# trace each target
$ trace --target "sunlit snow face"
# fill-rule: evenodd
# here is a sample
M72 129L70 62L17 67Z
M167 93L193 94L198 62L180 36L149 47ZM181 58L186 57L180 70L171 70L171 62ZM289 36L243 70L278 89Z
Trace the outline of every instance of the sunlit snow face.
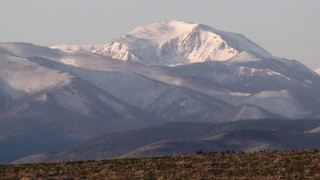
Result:
M162 65L169 66L216 60L221 61L227 60L236 56L240 53L246 51L255 53L264 56L269 56L270 54L243 36L238 34L218 30L204 25L180 21L163 21L149 24L138 27L107 44L100 47L93 51L95 53L121 60L134 62L138 62L150 65Z

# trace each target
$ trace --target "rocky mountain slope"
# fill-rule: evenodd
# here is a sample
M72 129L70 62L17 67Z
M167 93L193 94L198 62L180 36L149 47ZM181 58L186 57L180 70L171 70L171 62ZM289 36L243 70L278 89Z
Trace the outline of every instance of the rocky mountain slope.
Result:
M320 96L320 76L296 60L289 60L275 57L243 36L238 34L217 30L204 25L177 21L168 21L144 25L94 50L72 51L72 48L64 51L25 43L0 43L0 146L3 151L0 162L9 162L28 155L44 152L59 151L78 143L101 134L177 121L212 123L216 123L249 119L277 118L284 119L319 118Z

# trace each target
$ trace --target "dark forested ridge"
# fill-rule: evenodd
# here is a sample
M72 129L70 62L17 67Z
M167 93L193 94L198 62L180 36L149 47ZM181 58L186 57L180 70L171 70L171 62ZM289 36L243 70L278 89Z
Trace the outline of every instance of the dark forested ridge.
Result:
M215 152L229 151L233 150L251 152L267 150L287 150L310 149L320 148L320 138L319 134L320 120L294 120L266 119L264 120L247 120L217 124L184 122L177 122L167 123L150 127L107 134L85 141L62 152L54 154L40 154L31 156L15 161L15 163L36 162L43 162L73 160L108 159L122 157L147 157L162 156L178 154L191 154L200 149L206 152L214 151Z

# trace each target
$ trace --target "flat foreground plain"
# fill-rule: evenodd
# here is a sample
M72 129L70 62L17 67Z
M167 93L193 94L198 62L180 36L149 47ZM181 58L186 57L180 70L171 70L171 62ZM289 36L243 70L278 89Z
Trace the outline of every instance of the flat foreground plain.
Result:
M23 179L27 180L40 179L45 179L49 180L62 179L68 180L77 179L320 179L320 150L300 150L298 151L276 152L236 153L214 153L195 155L181 155L162 157L106 160L47 163L34 164L0 165L0 179Z

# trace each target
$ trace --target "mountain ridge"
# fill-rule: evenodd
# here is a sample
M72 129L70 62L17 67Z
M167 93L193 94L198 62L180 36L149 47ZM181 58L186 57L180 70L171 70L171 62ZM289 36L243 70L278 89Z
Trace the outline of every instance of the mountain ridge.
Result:
M43 154L35 155L19 160L13 163L26 163L43 161L48 162L66 160L114 159L112 158L144 157L183 154L193 154L200 150L207 152L238 151L254 152L266 150L287 150L296 149L300 147L304 149L313 149L319 147L319 132L313 130L319 126L320 120L302 120L292 121L276 119L263 120L256 120L240 121L217 124L186 122L172 122L149 127L107 134L85 141L62 152L51 154Z
M243 35L231 34L248 44L229 56L225 56L225 60L211 60L204 58L199 62L187 60L192 53L215 55L227 52L237 45L242 45L233 38L216 38L212 43L219 46L207 46L203 43L209 43L215 35L204 30L210 28L198 24L182 22L182 30L172 31L164 21L161 32L174 32L171 39L165 34L159 39L153 28L143 33L139 26L130 38L126 33L120 43L129 43L138 41L139 46L135 46L137 52L144 53L146 49L152 51L157 47L159 55L168 55L165 63L156 64L115 59L113 57L96 54L92 51L63 51L35 45L28 43L0 43L0 145L1 149L6 149L0 162L10 162L28 155L49 152L54 147L54 151L61 151L71 146L102 134L157 125L168 122L180 122L217 123L250 119L259 119L272 118L292 120L305 118L312 119L320 118L318 107L320 107L320 76L296 60L289 60L273 56L248 40ZM186 64L172 64L171 57L183 57ZM155 38L157 42L162 42L163 51L153 44L153 40L147 37ZM27 142L35 137L44 137L30 145L18 142ZM261 52L247 50L249 45L261 50ZM138 33L138 37L145 36L143 40L134 38L134 33ZM117 54L119 49L110 49L110 53ZM224 48L218 49L221 44L228 41ZM44 129L48 129L48 135L42 136ZM25 152L10 153L22 148ZM50 138L59 140L50 143ZM158 62L159 58L155 58L153 62ZM12 146L5 146L9 141ZM123 54L128 55L129 50ZM234 46L228 45L235 42ZM213 47L217 52L212 51Z

